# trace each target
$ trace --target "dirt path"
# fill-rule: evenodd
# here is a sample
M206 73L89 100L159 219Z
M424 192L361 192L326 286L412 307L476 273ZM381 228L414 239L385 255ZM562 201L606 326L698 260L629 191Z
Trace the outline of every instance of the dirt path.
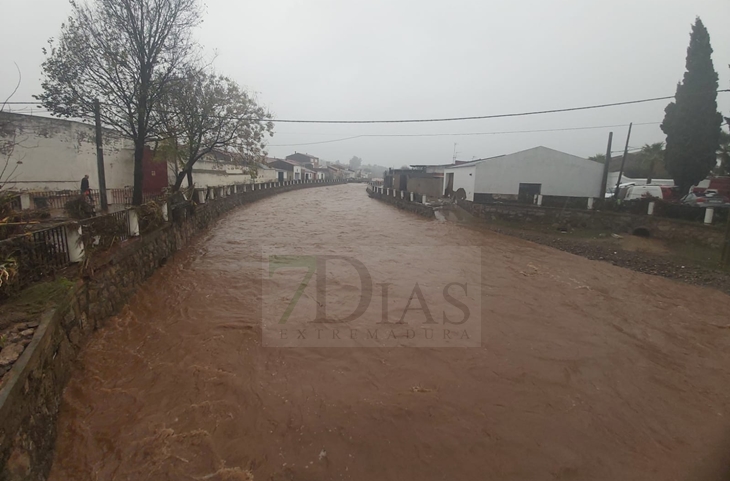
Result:
M243 208L224 219L212 233L184 251L152 277L126 310L96 334L84 353L65 393L52 480L246 480L498 480L574 480L720 479L730 445L730 297L720 292L630 271L510 237L473 230L408 214L368 198L358 184L284 194ZM480 348L395 347L279 348L262 346L262 309L270 283L262 280L261 255L264 244L298 252L331 252L372 245L366 264L393 282L416 277L425 289L440 283L445 271L481 281ZM346 304L353 301L349 289L358 280L341 277L333 292ZM410 252L435 253L392 261L385 246L407 246ZM462 252L480 246L481 263ZM403 308L402 295L392 300Z

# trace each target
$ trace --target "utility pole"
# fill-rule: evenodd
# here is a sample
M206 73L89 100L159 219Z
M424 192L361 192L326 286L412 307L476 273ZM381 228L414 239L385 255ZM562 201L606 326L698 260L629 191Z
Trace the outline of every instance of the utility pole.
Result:
M611 152L612 144L613 132L610 132L609 134L606 154L605 159L604 168L602 178L600 194L599 200L599 204L603 204L605 199L605 193L607 185L607 181L609 168L609 164L611 159Z
M724 244L722 252L721 264L724 268L730 266L730 215L727 220L727 224L724 241Z
M626 140L625 150L624 151L621 164L617 182L614 194L614 199L617 198L624 168L628 153L629 143L632 127L632 123L630 123Z
M94 105L95 120L96 132L97 162L99 187L100 195L101 209L104 213L108 211L108 207L104 165L103 142L101 121L100 108L100 103L98 99L94 99Z
M457 148L458 143L454 143L454 147L452 160L452 164L454 164L456 163L457 153L458 155Z

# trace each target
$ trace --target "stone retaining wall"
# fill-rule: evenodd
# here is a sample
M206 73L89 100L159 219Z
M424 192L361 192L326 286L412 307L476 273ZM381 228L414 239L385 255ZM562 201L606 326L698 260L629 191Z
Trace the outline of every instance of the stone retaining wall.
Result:
M584 228L606 230L615 233L633 233L678 243L691 243L721 250L724 244L726 225L709 225L657 216L631 214L596 210L576 209L514 204L481 204L463 200L458 202L460 206L476 217L488 221L496 220L521 223L532 223L550 225L556 228L579 229ZM409 197L401 198L398 191L397 196L381 194L375 189L367 188L368 195L396 206L400 209L407 210L428 217L435 217L433 208L418 202L410 202Z
M381 194L368 188L367 191L369 196L393 205L400 209L410 211L425 217L432 218L434 217L434 209L426 204L419 203L397 197L391 195Z
M460 201L459 205L475 216L487 220L513 221L527 223L538 223L576 229L584 228L609 230L615 233L638 233L668 241L682 243L688 242L718 249L723 246L725 227L720 225L707 225L655 216L593 210L565 209L527 205L501 204L479 204L468 201Z
M65 304L44 315L31 342L6 376L0 389L0 480L45 480L50 470L53 460L57 419L63 389L70 376L72 364L91 333L102 325L106 319L118 313L140 285L173 254L223 214L238 206L280 193L292 190L333 185L335 181L315 183L304 183L238 193L223 197L195 206L184 204L172 210L171 221L155 231L132 240L106 259L88 278L78 281Z

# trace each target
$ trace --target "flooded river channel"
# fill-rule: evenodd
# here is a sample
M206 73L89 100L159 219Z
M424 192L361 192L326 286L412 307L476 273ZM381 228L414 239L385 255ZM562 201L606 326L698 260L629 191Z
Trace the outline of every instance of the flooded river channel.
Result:
M121 313L96 332L83 352L64 394L52 480L578 480L717 479L730 450L730 297L719 292L645 275L458 223L423 218L367 197L364 185L352 184L292 191L232 211L155 273Z

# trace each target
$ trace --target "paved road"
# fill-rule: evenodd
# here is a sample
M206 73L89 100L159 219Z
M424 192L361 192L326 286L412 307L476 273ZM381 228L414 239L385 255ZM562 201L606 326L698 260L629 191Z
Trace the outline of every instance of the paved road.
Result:
M730 297L719 292L640 274L469 226L418 217L366 197L362 185L342 185L283 194L237 210L156 273L123 312L92 338L64 395L52 480L371 480L720 479L730 446ZM281 340L280 311L272 319L267 308L286 305L293 297L277 290L296 286L293 269L270 272L261 265L268 248L301 256L346 253L362 261L372 275L373 307L358 322L374 327L381 312L382 283L392 284L386 322L396 323L408 300L422 307L411 287L416 279L437 326L443 328L442 313L459 314L456 304L434 295L446 280L482 286L461 299L473 313L480 303L482 313L463 326L477 339L427 339L399 331L394 338L329 339L337 325L319 323L326 339L309 340L306 347L291 333ZM354 270L334 259L329 267L327 309L343 315L363 296ZM413 309L404 322L425 332L426 312ZM301 306L312 311L320 304L311 284L301 295ZM303 325L306 314L292 311L290 325Z

